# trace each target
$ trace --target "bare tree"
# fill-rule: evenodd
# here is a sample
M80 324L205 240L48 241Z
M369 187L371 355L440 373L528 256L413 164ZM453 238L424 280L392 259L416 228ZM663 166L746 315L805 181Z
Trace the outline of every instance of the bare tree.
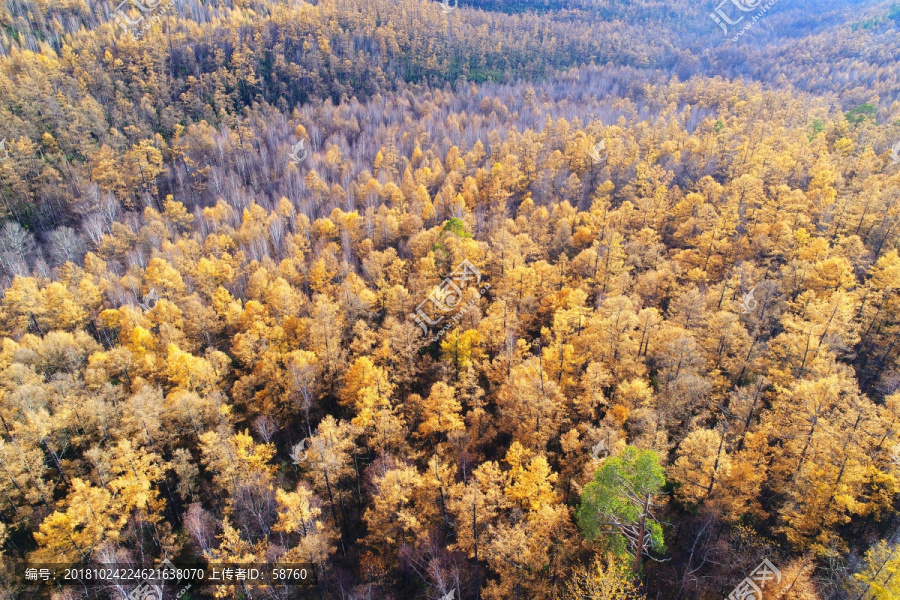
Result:
M261 415L255 419L253 425L254 429L260 436L264 442L269 443L277 430L277 426L272 419L265 415Z
M59 266L66 262L79 263L83 258L86 252L86 244L79 234L73 228L62 226L50 232L47 236L49 256L54 266Z

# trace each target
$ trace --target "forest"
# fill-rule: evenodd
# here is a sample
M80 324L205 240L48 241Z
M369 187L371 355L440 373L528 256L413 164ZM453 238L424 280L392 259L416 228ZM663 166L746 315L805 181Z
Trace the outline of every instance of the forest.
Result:
M900 3L803 0L776 3L735 42L709 17L719 2L475 0L454 4L425 0L176 0L151 23L139 3L2 1L0 11L0 600L318 599L323 600L900 600L900 199ZM302 565L310 575L305 584L191 584L139 596L130 584L48 585L25 579L25 567L46 565ZM113 15L148 20L146 32L124 31Z

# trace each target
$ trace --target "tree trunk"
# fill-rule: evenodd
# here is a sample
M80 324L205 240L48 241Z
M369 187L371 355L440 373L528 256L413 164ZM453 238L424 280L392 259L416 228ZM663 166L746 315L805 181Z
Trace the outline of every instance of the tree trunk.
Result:
M646 520L649 509L650 494L646 494L642 513L640 517L639 534L638 534L634 568L636 578L640 571L642 557L644 546L644 540L646 525Z

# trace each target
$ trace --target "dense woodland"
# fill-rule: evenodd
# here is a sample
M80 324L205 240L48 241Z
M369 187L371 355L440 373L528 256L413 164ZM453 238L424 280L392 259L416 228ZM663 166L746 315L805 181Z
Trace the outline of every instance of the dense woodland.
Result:
M740 43L726 44L704 6L686 2L464 2L447 14L434 1L185 2L137 41L107 20L115 5L5 1L0 11L0 286L0 599L20 598L25 584L12 573L20 563L212 562L309 563L316 581L305 588L222 587L190 590L183 598L464 599L716 599L726 597L765 557L782 572L764 597L791 600L900 600L900 201L900 164L891 153L900 138L900 7L886 3L790 3L767 15ZM478 270L482 290L467 286L453 327L419 325L415 312L466 259ZM128 589L65 587L36 597L124 599Z

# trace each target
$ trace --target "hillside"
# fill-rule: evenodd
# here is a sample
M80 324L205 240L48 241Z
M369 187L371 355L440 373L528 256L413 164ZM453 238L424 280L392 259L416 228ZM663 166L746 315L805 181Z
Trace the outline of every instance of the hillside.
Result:
M282 564L307 568L304 585L188 585L164 598L476 599L720 599L754 577L768 600L900 599L897 502L900 484L900 109L896 4L868 2L777 4L733 43L695 2L464 2L454 9L414 0L181 2L137 39L108 20L115 6L8 2L0 6L0 338L0 598L129 598L130 585L37 586L22 577L24 565Z

